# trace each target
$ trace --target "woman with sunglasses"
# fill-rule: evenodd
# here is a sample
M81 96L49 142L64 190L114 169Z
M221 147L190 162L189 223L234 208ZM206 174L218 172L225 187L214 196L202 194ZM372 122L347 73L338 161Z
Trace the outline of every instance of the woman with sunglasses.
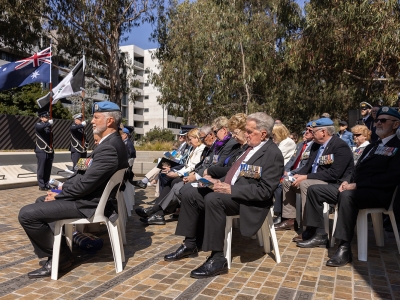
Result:
M371 131L364 125L356 125L350 129L353 134L355 145L353 152L354 164L356 164L359 158L362 154L364 150L370 143L369 141L371 136Z

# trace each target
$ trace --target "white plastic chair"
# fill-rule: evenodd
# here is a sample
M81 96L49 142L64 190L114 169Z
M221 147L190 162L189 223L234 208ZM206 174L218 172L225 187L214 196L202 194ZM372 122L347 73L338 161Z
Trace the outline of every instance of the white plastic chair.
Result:
M95 213L91 219L68 219L60 220L55 223L54 240L53 246L52 267L51 279L56 280L58 279L58 273L60 249L62 234L62 228L65 224L65 234L68 245L72 250L72 245L73 225L78 224L87 224L103 222L107 225L109 235L115 263L116 273L122 272L122 264L125 260L124 250L122 244L118 219L114 224L108 218L104 216L104 209L113 188L120 185L123 179L125 168L116 172L111 178L107 184L96 209Z
M271 253L270 244L270 237L271 237L275 254L276 262L280 264L281 260L278 245L272 217L273 215L273 207L271 207L269 212L263 224L257 234L260 246L264 246L265 253ZM231 267L231 254L232 232L232 223L234 219L240 218L239 214L234 216L227 216L226 219L225 236L224 251L224 255L227 260L229 270Z
M397 247L400 254L400 242L398 230L395 218L393 211L393 203L396 197L398 187L396 187L392 199L389 209L387 210L383 208L371 208L363 209L359 210L357 221L357 228L358 250L358 260L363 261L367 261L368 253L368 221L367 217L370 213L372 219L374 232L377 246L382 247L384 246L384 237L383 228L382 213L389 215L395 236Z

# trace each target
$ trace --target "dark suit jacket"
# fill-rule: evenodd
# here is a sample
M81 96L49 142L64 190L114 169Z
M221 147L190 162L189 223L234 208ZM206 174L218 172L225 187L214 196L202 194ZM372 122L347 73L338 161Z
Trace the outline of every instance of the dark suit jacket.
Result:
M215 155L214 149L214 145L210 146L212 147L205 147L202 153L200 162L195 166L194 172L198 173L199 175L203 176L204 170L208 168L212 165L213 159L214 153Z
M284 160L281 152L276 144L270 138L249 160L246 164L253 165L262 167L261 179L248 178L239 176L235 183L231 188L231 195L232 199L240 204L240 229L243 236L253 236L259 229L265 220L270 208L273 204L273 200L274 192L278 185L283 172ZM221 181L225 180L222 177Z
M225 160L229 155L232 151L232 148L236 145L238 144L236 140L235 139L231 137L229 141L222 147L219 150L217 154L218 156L218 163L215 165L223 165L223 164Z
M340 137L333 135L327 145L322 154L323 155L334 154L334 161L332 164L322 165L318 166L317 173L311 173L312 169L312 165L317 155L319 149L321 145L314 142L311 147L310 152L310 156L305 166L296 173L302 175L307 175L307 179L315 179L324 181L330 183L338 183L342 182L344 177L348 176L350 174L354 167L353 155L347 143L343 141Z
M94 213L103 192L109 180L115 172L121 169L126 169L128 166L127 152L124 144L118 132L114 132L104 140L94 149L89 157L93 159L90 167L85 172L79 171L75 172L64 184L61 193L55 197L57 201L61 200L68 201L75 201L78 209L80 211L89 219Z
M223 164L219 162L219 163L208 168L207 173L207 174L216 179L224 177L226 175L230 168L233 164L241 155L247 148L249 146L245 145L242 148L242 145L238 143L237 144L233 146L231 152L227 158L223 161Z
M374 154L363 159L374 145L370 144L364 149L363 153L359 159L357 164L352 173L346 180L352 183L356 183L357 189L366 189L379 190L380 196L376 201L380 201L386 198L386 210L390 204L390 201L396 186L400 184L400 140L395 136L385 144L386 147L393 147L398 149L394 156L389 156Z
M300 154L301 150L303 146L303 142L301 142L297 144L294 155L289 160L284 167L284 171L288 172L292 170L294 164ZM299 165L299 166L297 169L303 168L302 167L307 163L308 159L301 159ZM312 145L313 142L310 142L312 143L308 145L305 151L309 150L309 149Z

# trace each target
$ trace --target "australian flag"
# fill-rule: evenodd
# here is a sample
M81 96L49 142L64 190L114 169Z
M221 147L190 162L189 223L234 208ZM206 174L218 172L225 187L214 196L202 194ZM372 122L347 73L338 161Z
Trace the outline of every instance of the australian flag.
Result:
M51 53L51 49L50 47L46 49L35 54L28 58L6 64L0 66L0 90L7 90L16 87L18 87L32 83L42 82L46 83L50 82Z

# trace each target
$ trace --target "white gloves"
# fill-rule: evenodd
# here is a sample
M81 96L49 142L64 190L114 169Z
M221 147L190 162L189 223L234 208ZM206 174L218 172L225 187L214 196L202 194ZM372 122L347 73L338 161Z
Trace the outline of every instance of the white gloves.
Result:
M84 126L86 126L87 122L86 124L86 121L82 121L81 125L82 124Z
M51 119L47 121L49 122L47 123L51 123L49 124L52 125L54 121Z

